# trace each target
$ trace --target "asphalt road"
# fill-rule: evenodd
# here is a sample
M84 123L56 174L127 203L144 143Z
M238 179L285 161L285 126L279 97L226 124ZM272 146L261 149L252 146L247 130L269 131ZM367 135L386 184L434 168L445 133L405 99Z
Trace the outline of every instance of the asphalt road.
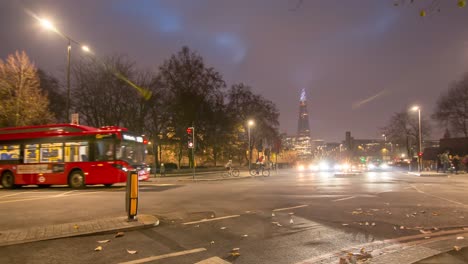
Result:
M141 184L139 212L158 216L161 221L160 226L150 229L127 232L124 237L116 238L110 234L52 240L4 247L0 247L0 263L118 263L141 259L142 263L193 263L214 257L235 263L338 263L338 256L343 255L348 251L355 252L363 247L374 255L390 252L389 242L393 253L403 241L430 241L436 232L446 232L449 236L454 228L468 227L468 197L466 193L468 186L468 175L452 175L448 177L420 177L398 172L370 172L359 175L341 175L283 170L271 176L224 181L193 182L166 180ZM53 187L46 190L28 186L18 190L0 190L0 231L31 226L73 222L125 215L124 186L116 186L111 188L91 187L84 190L73 190L63 187ZM93 251L99 244L103 247L103 251ZM235 248L239 248L239 255L230 253ZM108 239L112 241L102 244L96 242ZM127 250L136 250L137 254L129 254ZM458 245L454 238L453 245Z

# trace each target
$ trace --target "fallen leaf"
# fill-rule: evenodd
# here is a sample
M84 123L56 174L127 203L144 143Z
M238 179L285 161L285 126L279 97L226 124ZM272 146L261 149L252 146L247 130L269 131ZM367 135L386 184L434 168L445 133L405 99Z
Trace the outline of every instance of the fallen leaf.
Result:
M199 228L201 226L199 225L195 225L196 228Z
M292 213L289 213L289 215L294 215L294 212L290 212Z
M124 236L124 232L118 232L115 236L115 238L121 237Z
M279 227L283 226L279 223L277 223L277 226Z
M439 216L439 213L435 212L433 212L432 215L435 216Z
M230 255L235 257L240 256L239 250L241 249L239 248L233 248L230 254Z
M421 204L417 204L418 208L419 207L423 206Z
M343 223L342 226L348 226L350 224Z
M428 234L433 233L431 231L421 230L423 229L419 230L422 234Z
M211 218L214 218L216 216L213 214L212 213Z
M111 241L109 240L99 240L101 241L96 241L101 244L103 243L107 243Z
M249 237L247 236L249 235L245 234L241 237Z
M291 218L289 223L292 224L294 224L294 222L292 218Z
M94 251L102 251L103 248L101 247L103 246L99 246L95 248Z
M438 231L439 229L440 228L434 227L433 226L433 230Z
M454 246L454 248L456 251L460 251L462 249L458 246Z
M410 217L409 214L406 214L406 217L409 218Z
M365 225L368 226L369 226L369 222L365 222Z
M464 219L464 216L459 216L460 219Z
M73 227L75 229L79 229L79 227L76 223Z
M393 230L397 230L397 227L396 226L392 227L395 229Z
M402 230L406 228L404 226L400 226L400 230Z
M459 240L463 240L465 238L462 236L460 236L455 239Z
M227 228L226 227L222 227L219 229L223 230Z
M275 213L272 213L272 217L276 216L275 215Z
M250 211L245 211L245 213L249 214L250 213L252 212Z
M389 203L383 203L388 206L391 204Z
M135 250L128 250L127 248L127 252L130 254L135 254L138 252Z
M374 222L370 225L372 226L376 226L376 223Z
M422 214L425 214L427 212L423 210L419 212Z
M212 245L216 242L213 241L211 241L210 244Z
M426 237L425 238L425 239L429 239L432 238L428 236Z

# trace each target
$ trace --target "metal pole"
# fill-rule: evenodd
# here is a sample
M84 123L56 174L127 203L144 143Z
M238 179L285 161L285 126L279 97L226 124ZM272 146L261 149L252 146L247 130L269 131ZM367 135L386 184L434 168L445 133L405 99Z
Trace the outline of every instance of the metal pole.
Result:
M250 133L250 125L248 125L248 148L249 146L248 151L248 156L249 158L248 163L249 171L250 173L251 167L251 148Z
M196 147L195 140L195 128L196 127L192 126L193 130L191 131L193 131L192 136L192 140L193 144L192 151L193 167L193 181L195 178L195 145Z
M67 100L66 102L67 112L66 119L67 117L67 122L71 122L70 117L70 72L71 54L71 41L68 37L67 59Z
M419 151L418 155L419 159L419 172L423 171L422 170L422 156L419 157L419 156L422 152L422 139L421 122L421 110L419 107L418 111L418 115L419 131Z

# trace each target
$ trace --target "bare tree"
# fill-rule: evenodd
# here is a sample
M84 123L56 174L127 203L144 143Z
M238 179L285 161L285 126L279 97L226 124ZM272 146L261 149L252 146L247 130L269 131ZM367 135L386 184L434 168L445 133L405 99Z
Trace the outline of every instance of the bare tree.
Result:
M45 124L53 121L54 119L48 108L49 104L48 98L39 87L39 80L36 67L29 59L25 52L17 52L8 56L5 62L0 59L0 95L2 99L0 106L0 126L20 126L41 124Z
M382 129L382 132L386 135L387 139L394 144L398 144L401 146L405 146L406 151L408 156L412 156L416 147L418 143L419 135L419 128L418 119L417 115L413 113L411 114L406 111L396 113L391 117L389 122L387 126ZM429 123L426 119L422 117L421 119L422 135L423 139L429 137L431 132L431 128Z
M436 108L435 112L432 117L436 120L441 124L447 126L452 133L456 135L463 135L464 137L468 137L468 72L460 81L453 83L449 89L439 97Z
M54 115L58 123L59 122L68 122L66 115L67 108L66 103L66 94L63 88L59 83L58 79L42 70L38 69L37 73L40 81L40 87L48 97L50 103L49 106L50 110Z

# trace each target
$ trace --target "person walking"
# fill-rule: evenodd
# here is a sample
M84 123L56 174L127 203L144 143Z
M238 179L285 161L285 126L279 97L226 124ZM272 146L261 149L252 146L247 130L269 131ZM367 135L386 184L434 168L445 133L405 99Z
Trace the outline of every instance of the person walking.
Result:
M455 174L458 174L458 171L460 167L460 159L458 155L455 155L452 159L452 163L454 167Z
M164 163L161 163L160 169L160 173L161 177L166 176L165 170L165 166Z

